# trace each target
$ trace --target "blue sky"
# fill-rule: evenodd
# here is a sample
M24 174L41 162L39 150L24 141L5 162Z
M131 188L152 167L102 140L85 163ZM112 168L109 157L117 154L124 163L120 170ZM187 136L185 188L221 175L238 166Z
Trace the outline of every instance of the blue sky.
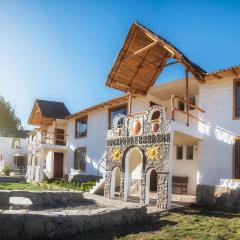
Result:
M164 37L176 46L192 60L206 70L210 71L235 65L240 64L240 19L239 15L240 9L240 1L202 1L160 1L142 1L138 0L124 1L100 1L46 0L22 1L0 0L0 93L15 106L17 114L21 119L24 126L28 128L27 121L33 103L36 98L50 100L63 101L72 113L102 101L119 96L121 92L105 87L104 83L115 59L121 47L129 28L134 21L138 21L160 35ZM172 69L162 75L158 82L171 80L181 77L182 70L172 66Z

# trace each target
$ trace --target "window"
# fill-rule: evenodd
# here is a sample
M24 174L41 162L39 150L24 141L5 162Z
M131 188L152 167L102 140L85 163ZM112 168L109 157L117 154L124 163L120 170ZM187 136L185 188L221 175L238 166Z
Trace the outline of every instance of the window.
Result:
M82 147L75 150L74 168L75 170L79 170L85 172L86 170L86 148L84 147Z
M12 148L15 149L19 149L20 147L20 139L13 139L12 142Z
M121 114L127 115L127 105L121 105L123 106L119 106L114 108L109 109L109 128L112 128L113 124L113 120L116 115Z
M184 109L185 107L183 102L182 101L178 101L178 108L180 111L184 111Z
M193 146L187 146L186 149L186 159L189 160L193 160Z
M86 137L87 135L87 117L83 117L83 118L76 119L75 133L75 137L77 138Z
M160 105L154 102L150 101L150 107L156 106Z
M235 118L239 118L240 116L240 80L238 79L239 80L234 80L234 90L233 97L234 95L233 103L234 101L233 112L234 113L233 116Z
M233 147L233 178L238 179L240 179L240 139L235 139L235 141Z
M160 111L154 111L152 115L151 120L154 121L158 120L160 117Z
M176 159L178 160L182 160L183 158L183 146L177 146L176 149Z
M14 163L16 167L20 167L27 166L27 160L25 156L14 156Z
M196 104L196 100L195 96L189 96L189 103L195 106ZM190 106L189 105L189 110L193 110L196 108L194 108Z

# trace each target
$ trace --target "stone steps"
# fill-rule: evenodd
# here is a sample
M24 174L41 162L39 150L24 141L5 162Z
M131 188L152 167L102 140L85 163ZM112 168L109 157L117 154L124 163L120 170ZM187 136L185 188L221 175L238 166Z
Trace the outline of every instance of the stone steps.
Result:
M90 191L90 193L95 194L102 192L103 192L104 188L105 180L106 179L102 178L97 182L96 183L94 187L93 185L93 187Z

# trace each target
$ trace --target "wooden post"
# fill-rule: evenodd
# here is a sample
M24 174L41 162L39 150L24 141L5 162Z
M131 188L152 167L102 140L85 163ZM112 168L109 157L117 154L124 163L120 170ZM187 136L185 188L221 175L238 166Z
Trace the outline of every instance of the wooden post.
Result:
M129 96L128 105L128 114L131 114L132 112L132 94L133 93L129 92Z
M188 75L188 71L189 70L185 69L186 79L186 103L187 101L186 108L186 114L187 112L186 117L186 125L189 126L189 82Z
M175 119L175 106L174 102L175 98L175 95L172 95L171 98L171 103L172 115L172 119L170 119L174 121Z

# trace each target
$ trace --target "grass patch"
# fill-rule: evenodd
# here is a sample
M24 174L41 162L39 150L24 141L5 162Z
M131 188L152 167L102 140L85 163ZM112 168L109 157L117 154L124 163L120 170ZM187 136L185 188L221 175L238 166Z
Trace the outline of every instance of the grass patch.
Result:
M88 239L96 239L133 240L204 240L240 240L240 212L235 212L204 208L190 207L189 208L177 210L172 212L168 215L156 220L146 221L135 226L127 226L127 228L115 230L111 233L103 233L96 235L88 235Z
M50 180L46 180L40 183L0 183L0 190L19 190L38 191L44 191L48 190L61 191L68 191L72 190L79 191L89 191L95 184L95 182L93 181L82 183L69 182L65 180L58 180L52 179Z

